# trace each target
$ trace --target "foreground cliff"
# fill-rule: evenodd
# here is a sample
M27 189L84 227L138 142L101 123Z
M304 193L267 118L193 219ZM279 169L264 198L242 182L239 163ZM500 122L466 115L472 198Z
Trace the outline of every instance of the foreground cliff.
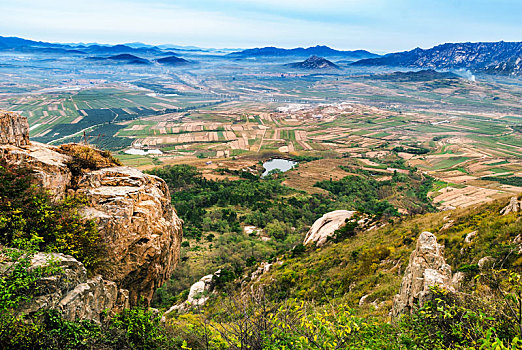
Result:
M182 224L170 202L170 193L164 181L156 176L148 175L129 167L122 167L108 154L83 145L65 145L56 147L29 141L28 123L26 119L15 113L0 112L0 157L9 164L30 167L39 183L57 199L70 195L84 196L89 204L80 211L85 218L95 220L106 252L106 264L94 272L100 276L90 279L83 272L73 273L78 278L70 278L67 286L56 284L51 289L52 301L42 303L42 307L71 304L72 295L67 293L80 287L75 295L76 300L90 301L93 310L101 310L108 306L136 305L140 302L150 303L154 291L170 277L178 261L182 236ZM96 318L88 312L75 311L71 313L81 317ZM75 270L83 271L76 263L71 263ZM108 302L93 305L104 298L109 298ZM80 306L76 303L74 307L79 310L86 305ZM61 257L67 262L71 257ZM68 296L68 301L62 301ZM64 310L65 315L70 311Z

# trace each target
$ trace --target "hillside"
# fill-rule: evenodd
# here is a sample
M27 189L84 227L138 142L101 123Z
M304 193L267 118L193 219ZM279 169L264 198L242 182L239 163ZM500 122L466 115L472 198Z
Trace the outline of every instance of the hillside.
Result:
M30 142L27 119L13 113L0 114L0 147L2 155L0 178L0 347L7 349L196 349L417 349L518 349L521 270L522 202L516 198L463 209L435 212L427 196L434 180L397 159L388 160L397 167L390 179L376 180L373 172L342 165L346 177L316 182L326 194L312 195L281 185L285 174L275 173L262 179L251 171L222 170L236 180L209 180L187 164L156 170L152 176L119 165L110 154L77 143L56 147ZM350 214L333 228L326 219L333 209L336 215ZM187 239L181 244L181 223L171 206L169 194L182 219ZM322 230L325 240L311 239L303 246L304 234L309 238ZM172 275L181 246L185 247L178 270ZM198 254L203 254L204 269L195 263ZM188 285L182 275L196 277ZM400 215L398 209L408 210L410 215ZM154 291L153 305L160 309L148 308ZM173 277L160 289L167 276Z
M330 61L322 57L312 56L302 62L298 62L285 65L292 68L312 70L321 69L340 69L337 65Z
M135 56L131 54L118 54L120 55L116 55L107 57L89 57L88 60L103 62L103 61L116 63L117 62L128 64L137 65L146 65L151 64L151 62L145 59Z
M506 67L500 70L504 74L519 74L520 70L520 58L522 55L522 42L502 42L464 43L448 43L436 46L429 49L423 49L417 48L413 50L409 51L388 54L382 57L366 59L353 63L354 66L381 66L444 69L469 69L476 72L483 71L491 73L498 71L493 67Z
M223 270L206 276L193 286L188 294L189 304L180 304L168 312L166 323L176 327L191 349L202 349L208 344L221 344L225 350L241 326L248 329L242 342L253 347L259 343L259 333L271 335L264 348L279 349L284 344L294 343L298 349L473 349L478 348L495 349L495 344L502 344L507 349L517 349L518 321L510 309L520 301L520 296L506 303L502 293L515 293L520 287L520 236L522 221L519 212L501 213L507 202L499 201L476 208L421 215L389 221L386 225L376 229L353 230L341 240L332 240L321 248L297 245L292 250L252 267L239 278L232 281ZM204 324L207 328L206 339L193 333L195 328L202 333ZM487 334L497 338L494 343ZM394 317L389 324L392 308Z
M177 66L189 64L190 62L182 58L172 55L169 56L160 58L155 61L158 62L158 63L171 66Z

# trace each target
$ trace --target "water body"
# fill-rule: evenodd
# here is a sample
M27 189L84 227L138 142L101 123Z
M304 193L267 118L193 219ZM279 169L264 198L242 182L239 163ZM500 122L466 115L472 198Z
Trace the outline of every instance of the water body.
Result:
M265 177L271 171L276 169L285 172L291 169L296 165L299 163L292 161L284 159L273 159L263 163L263 166L265 170L262 175L262 177Z
M131 148L126 150L125 149L124 153L132 155L152 155L150 154L156 155L163 154L162 150L154 149L147 150Z

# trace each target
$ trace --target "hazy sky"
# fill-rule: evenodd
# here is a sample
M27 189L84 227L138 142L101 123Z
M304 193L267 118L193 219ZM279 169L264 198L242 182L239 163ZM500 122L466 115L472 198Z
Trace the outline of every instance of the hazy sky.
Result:
M0 36L17 36L37 40L57 42L89 42L118 43L139 41L152 44L166 43L210 47L244 48L274 45L284 47L309 46L322 44L341 49L367 49L379 52L406 50L419 46L425 48L444 42L483 41L522 41L522 0L169 0L0 0Z

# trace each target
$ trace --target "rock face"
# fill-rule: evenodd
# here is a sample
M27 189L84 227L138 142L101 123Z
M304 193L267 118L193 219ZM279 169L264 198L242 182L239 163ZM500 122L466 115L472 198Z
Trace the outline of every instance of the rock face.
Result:
M394 53L388 54L379 58L365 59L353 63L353 65L372 66L409 67L420 68L443 69L469 69L473 71L480 71L488 73L501 74L510 74L517 75L522 73L522 42L501 42L457 43L448 43L436 46L426 50L418 48L410 51Z
M336 211L330 212L323 215L320 219L316 220L308 232L304 240L304 245L312 244L315 243L317 247L321 247L327 242L328 238L332 236L335 231L345 224L346 220L352 218L356 211L338 210Z
M392 314L395 317L401 314L411 312L412 308L423 304L430 293L430 287L438 285L448 290L453 290L451 268L446 262L443 255L443 246L439 245L435 236L429 232L423 232L419 237L416 245L416 249L411 254L409 263L402 281L399 294L395 296L393 303Z
M60 268L60 272L54 275L41 278L37 283L37 291L35 297L27 303L23 305L20 311L26 314L30 314L43 309L55 309L61 311L66 320L77 320L87 319L99 322L104 310L115 311L128 307L128 293L118 288L115 282L105 280L99 275L91 279L87 279L87 272L84 266L71 256L60 254L50 254L38 253L32 258L31 268L43 267L48 266L51 262Z
M500 213L503 215L506 215L513 212L516 213L520 211L522 211L522 201L520 201L516 198L518 197L512 197L509 204L505 207L502 209Z
M125 167L111 167L87 173L79 178L76 192L84 195L90 200L91 206L84 209L83 216L97 220L99 230L108 246L108 258L112 265L103 276L118 283L118 286L129 290L130 303L135 306L141 297L147 302L151 300L153 292L170 277L179 258L182 223L171 207L169 190L165 182L157 177L144 174L136 169Z
M28 141L28 128L26 119L10 112L9 118L0 119L2 129L1 140L6 140L6 144L0 144L0 157L11 164L20 164L32 168L43 187L52 192L57 199L62 198L68 194L84 195L91 204L81 212L85 217L96 220L100 234L106 246L110 266L103 271L99 271L103 278L116 283L117 289L128 289L130 305L135 305L142 297L148 305L155 289L165 282L170 276L178 261L182 236L182 222L176 214L170 203L170 194L166 183L161 179L129 167L113 167L98 169L78 169L77 155L83 153L96 155L100 160L104 156L98 151L82 145L56 147ZM4 130L10 134L4 136Z
M15 113L10 112L0 111L0 144L9 144L17 146L20 146L29 144L29 125L27 119Z

